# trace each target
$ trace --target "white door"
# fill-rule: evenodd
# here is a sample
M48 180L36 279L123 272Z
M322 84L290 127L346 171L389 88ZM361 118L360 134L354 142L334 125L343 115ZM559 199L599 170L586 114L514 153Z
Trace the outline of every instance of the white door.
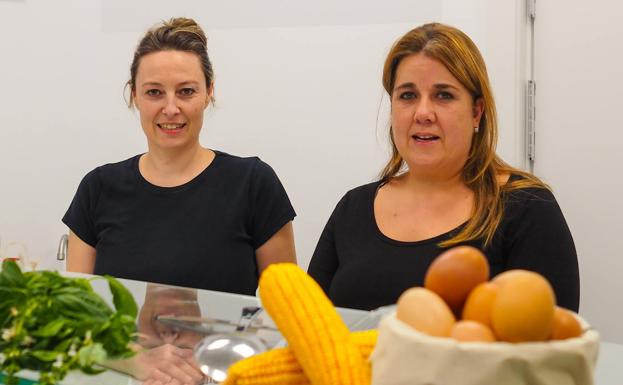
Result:
M581 279L581 295L580 312L601 334L605 341L623 342L623 303L620 298L623 293L623 283L620 277L623 270L623 205L621 196L623 159L623 75L623 25L621 21L623 2L601 0L588 2L556 0L538 1L535 25L536 133L536 158L533 171L552 186L573 234L579 258Z

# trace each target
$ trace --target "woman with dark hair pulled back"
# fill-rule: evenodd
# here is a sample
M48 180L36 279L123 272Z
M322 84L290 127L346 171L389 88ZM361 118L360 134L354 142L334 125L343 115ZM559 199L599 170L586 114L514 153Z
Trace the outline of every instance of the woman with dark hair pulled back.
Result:
M129 92L129 107L138 110L143 131L147 140L147 151L120 162L107 164L94 169L83 178L62 221L70 228L67 270L95 274L107 274L122 278L187 287L254 295L257 287L259 274L270 264L276 262L296 262L292 221L296 215L285 190L272 168L257 157L239 157L202 146L199 139L205 111L213 100L214 78L212 64L208 56L206 35L193 19L173 18L150 29L140 41L135 51L127 84Z

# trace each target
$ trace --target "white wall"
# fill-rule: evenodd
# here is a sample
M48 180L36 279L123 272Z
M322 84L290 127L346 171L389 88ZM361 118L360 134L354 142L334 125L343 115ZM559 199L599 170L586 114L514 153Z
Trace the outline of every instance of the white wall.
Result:
M193 16L207 29L217 82L217 107L211 110L204 129L203 144L242 155L258 154L273 166L280 175L299 214L294 224L301 264L306 266L320 231L339 197L348 189L372 179L385 158L386 99L382 104L381 64L392 42L411 27L435 19L459 26L472 36L485 54L497 98L501 123L500 153L514 165L523 165L523 98L525 26L522 1L385 1L299 2L297 8L285 1L248 2L263 5L245 13L228 7L229 2L171 1L75 0L0 0L0 182L0 241L20 241L28 246L29 254L46 267L58 267L54 260L59 236L67 230L60 221L82 176L91 168L145 151L145 143L135 115L124 107L122 91L134 47L142 32L157 20L175 15ZM536 54L537 100L537 158L534 171L552 185L573 233L579 255L582 283L581 313L601 332L605 340L623 342L621 294L623 286L616 273L623 270L623 248L620 168L623 163L621 99L623 58L620 47L623 27L619 19L623 6L608 0L589 2L553 0L537 3Z
M59 237L67 230L60 221L83 175L100 164L122 160L146 149L136 115L126 109L122 96L133 49L144 31L159 20L175 16L192 16L206 28L209 38L209 50L215 69L217 107L210 110L202 135L203 145L240 155L258 155L274 167L281 178L299 215L294 223L300 264L306 267L318 237L335 204L348 189L373 180L388 155L386 143L387 100L383 95L380 79L383 60L393 42L412 27L435 19L458 26L474 38L487 60L498 101L503 131L499 149L508 161L521 166L521 74L521 1L470 0L420 1L407 0L369 1L248 1L245 8L234 2L89 0L0 0L0 123L0 240L26 243L30 257L44 267L59 267L54 260Z
M622 25L623 3L605 0L588 2L556 0L537 2L536 35L536 69L537 93L536 128L537 132L535 172L552 185L574 236L580 264L581 284L581 300L580 311L601 333L604 340L623 343L623 303L620 298L623 293L623 283L620 277L623 270L623 224L623 202L621 198L623 154L621 147L623 140L623 75Z

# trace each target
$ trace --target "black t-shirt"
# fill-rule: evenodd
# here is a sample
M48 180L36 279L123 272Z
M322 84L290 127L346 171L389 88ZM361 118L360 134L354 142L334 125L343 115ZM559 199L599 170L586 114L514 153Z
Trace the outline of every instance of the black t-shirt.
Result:
M381 306L395 303L403 291L414 286L423 286L425 274L430 264L443 250L437 244L456 235L462 226L449 232L430 239L414 242L403 242L390 239L379 230L374 215L374 201L380 182L375 182L350 190L337 205L324 229L311 260L308 272L319 283L336 306L371 310ZM577 258L572 236L557 202L549 190L537 188L527 188L504 193L503 197L505 208L502 220L489 247L484 248L482 240L464 243L478 248L484 252L490 265L491 277L510 269L525 269L538 272L549 280L555 292L558 305L577 311L579 306L579 278ZM520 178L513 174L512 179Z
M216 151L214 160L201 174L185 184L171 188L155 186L144 179L138 169L139 155L124 161L99 167L87 174L82 181L63 221L79 238L96 249L95 274L107 274L118 277L151 282L253 295L257 287L258 273L255 251L296 215L284 189L271 167L257 158L243 158Z

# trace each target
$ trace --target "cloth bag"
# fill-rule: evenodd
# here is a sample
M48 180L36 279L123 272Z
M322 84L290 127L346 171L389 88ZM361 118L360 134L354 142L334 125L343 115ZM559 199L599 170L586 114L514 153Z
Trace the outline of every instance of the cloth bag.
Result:
M521 343L463 343L450 338L433 337L419 332L397 319L394 312L387 315L380 323L377 345L371 356L372 366L372 385L551 385L594 385L593 375L599 348L599 334L594 330L586 330L581 337L557 341ZM585 331L588 325L581 318Z

